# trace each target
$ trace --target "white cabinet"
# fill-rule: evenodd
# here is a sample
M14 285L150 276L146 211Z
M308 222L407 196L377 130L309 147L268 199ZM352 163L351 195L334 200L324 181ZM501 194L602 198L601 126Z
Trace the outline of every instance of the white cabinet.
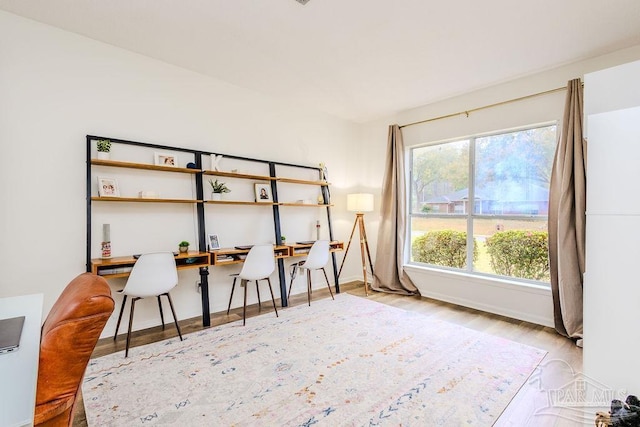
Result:
M587 243L585 284L584 291L584 351L583 356L584 372L587 377L595 380L613 390L625 389L634 394L640 394L640 370L636 369L640 346L640 271L640 216L617 215L589 215L587 219Z
M640 107L597 114L589 116L589 140L587 152L588 165L587 174L588 183L587 190L587 214L626 215L640 215Z
M589 115L585 118L588 129L587 169L586 268L584 283L584 375L615 393L640 395L640 371L636 367L640 349L640 81L637 77L640 70L640 61L585 75L585 111Z

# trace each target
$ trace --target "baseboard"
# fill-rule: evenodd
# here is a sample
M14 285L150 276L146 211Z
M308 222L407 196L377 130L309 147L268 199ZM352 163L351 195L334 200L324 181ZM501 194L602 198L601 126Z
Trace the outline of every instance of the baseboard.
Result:
M421 296L423 297L430 298L449 303L485 312L499 315L544 326L554 327L553 323L546 317L541 315L537 315L533 313L525 313L508 309L508 308L496 305L488 304L459 297L428 291L425 292L421 291Z

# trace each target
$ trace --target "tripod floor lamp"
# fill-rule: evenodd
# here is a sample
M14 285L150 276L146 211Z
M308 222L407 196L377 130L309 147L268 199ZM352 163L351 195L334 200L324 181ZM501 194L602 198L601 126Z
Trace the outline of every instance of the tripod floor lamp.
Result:
M361 260L365 290L365 292L368 297L368 286L366 265L365 252L373 275L373 267L368 243L366 233L364 219L364 212L372 212L374 207L373 198L373 194L363 193L347 194L347 210L356 213L356 217L345 253L341 265L338 275L339 277L345 262L356 228L359 228Z

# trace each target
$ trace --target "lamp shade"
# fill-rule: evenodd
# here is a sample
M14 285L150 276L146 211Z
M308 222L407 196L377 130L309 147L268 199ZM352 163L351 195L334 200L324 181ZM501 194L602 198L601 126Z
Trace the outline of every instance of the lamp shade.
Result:
M373 211L374 207L374 198L373 194L367 193L356 193L352 194L347 194L347 210L353 212L369 212Z

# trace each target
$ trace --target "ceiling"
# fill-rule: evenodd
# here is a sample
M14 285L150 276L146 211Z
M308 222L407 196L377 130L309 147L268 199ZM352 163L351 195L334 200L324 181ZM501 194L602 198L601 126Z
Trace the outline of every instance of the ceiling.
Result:
M0 0L1 9L185 68L307 108L312 108L355 122L363 122L569 63L640 44L640 0L483 0L394 0L311 0L305 5L291 0Z

